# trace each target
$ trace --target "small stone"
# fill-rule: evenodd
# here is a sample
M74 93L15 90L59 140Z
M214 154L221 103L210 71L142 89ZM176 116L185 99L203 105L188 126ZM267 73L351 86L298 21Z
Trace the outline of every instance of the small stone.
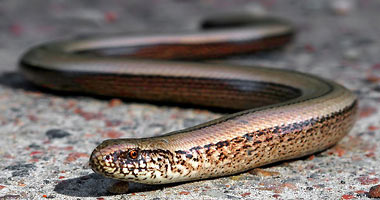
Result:
M311 191L313 190L313 187L306 187L306 190Z
M122 105L122 101L119 99L115 99L117 98L110 100L108 105L110 106L108 107L114 107Z
M332 0L334 1L330 1L330 5L333 12L338 15L346 15L350 13L354 8L355 10L355 1L353 0Z
M4 169L14 171L18 171L29 170L34 169L37 167L33 164L24 164L18 163L20 164L11 165L4 168Z
M359 51L356 49L349 49L344 52L344 57L351 60L355 60L359 59L361 54L360 51Z
M369 191L368 196L370 198L380 198L380 185L376 185L376 186L371 187Z
M236 181L240 180L242 177L242 175L234 175L236 176L231 176L230 179Z
M34 144L30 144L28 147L32 149L39 149L42 147L38 145L33 143Z
M255 168L257 169L254 169L248 172L250 173L250 174L264 177L269 176L279 176L280 174L279 172L275 172L264 170L259 168Z
M52 130L48 130L46 133L46 134L49 139L53 139L66 137L71 135L71 134L63 130L59 129L50 129Z

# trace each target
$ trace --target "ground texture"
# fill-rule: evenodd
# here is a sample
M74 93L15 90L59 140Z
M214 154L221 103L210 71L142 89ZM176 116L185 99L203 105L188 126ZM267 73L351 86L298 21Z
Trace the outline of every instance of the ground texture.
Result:
M2 0L0 4L0 191L0 199L149 199L351 199L368 199L370 188L380 184L380 151L377 146L380 139L380 35L379 16L380 2L368 0L277 1L273 0L173 1L164 0L138 1L99 0L83 1L41 1ZM257 64L306 72L337 81L356 93L360 100L359 119L351 133L333 148L309 157L266 167L254 174L246 173L235 176L176 185L154 187L132 183L129 194L113 195L106 190L114 181L95 175L88 166L88 158L93 148L106 138L153 136L204 122L222 115L204 110L121 101L117 99L101 99L87 96L59 95L39 90L26 81L17 71L17 63L21 54L30 47L46 41L84 35L129 32L186 31L195 29L202 16L224 12L247 12L277 16L291 21L297 29L297 36L293 44L282 50L229 59L228 62L250 65Z

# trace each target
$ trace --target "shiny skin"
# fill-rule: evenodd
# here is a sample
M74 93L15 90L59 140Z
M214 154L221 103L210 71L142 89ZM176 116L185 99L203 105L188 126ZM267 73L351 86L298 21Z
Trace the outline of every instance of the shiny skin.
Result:
M349 132L355 122L357 109L357 100L354 94L337 83L311 75L292 71L266 68L209 63L197 63L164 60L182 60L212 58L281 47L290 41L294 31L289 24L275 19L260 19L261 23L253 26L248 19L241 23L235 19L226 24L232 26L227 29L216 29L224 23L211 23L213 28L203 32L153 35L127 36L83 39L49 43L33 48L24 55L20 63L20 69L26 78L37 84L51 89L162 102L170 102L232 109L241 111L197 126L151 138L133 139L135 138L104 140L92 153L89 163L95 172L111 178L150 184L159 184L188 181L234 174L274 162L296 158L321 151L334 145Z

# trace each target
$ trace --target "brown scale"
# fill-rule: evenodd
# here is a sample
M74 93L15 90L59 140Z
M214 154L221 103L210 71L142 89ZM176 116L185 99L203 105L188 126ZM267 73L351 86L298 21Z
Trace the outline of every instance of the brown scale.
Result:
M256 133L246 134L250 136L244 136L227 141L222 141L216 144L204 145L207 146L202 161L207 160L214 168L218 168L219 165L231 168L230 172L233 173L237 173L232 168L237 168L241 165L254 165L254 163L258 162L262 165L273 162L273 160L283 160L286 154L286 159L290 159L295 157L299 157L299 149L303 149L304 155L315 152L313 146L319 146L321 142L326 138L323 134L335 134L335 135L331 140L326 142L327 145L318 147L321 150L336 143L346 132L346 130L350 129L351 121L354 120L357 106L355 102L353 105L338 113L334 113L333 115L316 120L310 120L312 123L306 127L302 127L302 123L285 126L274 129L262 130ZM187 169L193 169L189 166L187 158L178 163L189 168ZM270 159L272 160L262 161L269 155L279 155L278 156ZM339 124L340 120L344 122L340 127L330 126L330 124ZM243 157L250 158L249 160L242 160L238 157ZM208 171L210 173L215 173L211 167ZM259 145L266 142L266 146ZM264 136L265 140L261 140L262 136ZM213 174L213 176L217 176L220 174ZM322 134L318 134L319 130L320 130ZM182 158L180 155L176 158ZM333 132L329 131L331 130L336 130ZM182 176L186 176L189 174L185 174ZM222 175L225 175L225 170ZM319 143L314 141L321 141ZM247 157L246 154L250 155ZM270 147L268 151L268 146Z

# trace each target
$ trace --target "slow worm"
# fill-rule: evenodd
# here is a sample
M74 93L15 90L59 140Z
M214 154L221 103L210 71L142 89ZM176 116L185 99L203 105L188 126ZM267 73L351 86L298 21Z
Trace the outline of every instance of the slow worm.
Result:
M296 158L324 150L337 143L352 127L356 119L357 101L355 95L344 87L334 82L311 75L293 71L255 67L206 63L184 62L184 60L195 59L214 58L234 54L248 53L256 51L281 47L291 40L294 30L289 24L280 20L265 18L257 20L253 24L251 19L234 19L230 20L211 20L205 23L206 30L194 33L161 34L91 38L47 43L31 49L21 58L20 69L25 77L34 83L51 89L162 102L170 102L232 109L241 111L203 124L157 137L136 139L136 138L104 140L92 153L89 163L95 172L111 178L150 184L160 184L187 181L235 174L257 167L278 161ZM219 29L224 26L228 28Z

